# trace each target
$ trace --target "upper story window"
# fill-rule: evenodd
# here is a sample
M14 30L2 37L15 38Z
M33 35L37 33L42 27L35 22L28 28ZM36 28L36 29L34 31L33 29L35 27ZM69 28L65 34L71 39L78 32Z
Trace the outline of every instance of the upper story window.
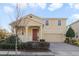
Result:
M47 19L45 24L48 26L49 24L48 20Z
M58 26L61 26L61 20L58 20Z

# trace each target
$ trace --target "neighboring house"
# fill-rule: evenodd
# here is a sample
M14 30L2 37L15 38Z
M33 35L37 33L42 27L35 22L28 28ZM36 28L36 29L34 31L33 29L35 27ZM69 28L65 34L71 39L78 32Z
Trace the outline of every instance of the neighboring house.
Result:
M71 23L73 24L68 25L68 27L72 27L73 31L74 29L75 35L75 39L79 39L79 19L78 21Z
M66 24L66 18L41 18L37 16L30 14L28 15L23 17L18 20L13 22L10 24L12 28L13 33L18 35L18 37L23 41L21 42L34 41L39 41L40 39L44 39L49 42L64 42L65 38Z

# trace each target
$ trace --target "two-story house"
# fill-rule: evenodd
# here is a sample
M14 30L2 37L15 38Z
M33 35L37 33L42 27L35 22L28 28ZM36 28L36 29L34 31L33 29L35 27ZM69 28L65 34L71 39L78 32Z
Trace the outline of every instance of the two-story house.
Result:
M23 17L18 20L15 21L10 24L12 28L13 33L18 35L18 37L23 41L21 42L34 41L39 41L40 39L44 39L49 42L64 42L65 38L66 24L66 18L41 18L32 14L30 14L28 15Z

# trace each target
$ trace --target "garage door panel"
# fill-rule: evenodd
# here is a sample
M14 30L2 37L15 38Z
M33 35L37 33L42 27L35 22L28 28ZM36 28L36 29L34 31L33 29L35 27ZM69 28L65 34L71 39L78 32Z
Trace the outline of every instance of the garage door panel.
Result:
M64 42L65 38L65 36L60 34L44 34L44 39L49 42Z

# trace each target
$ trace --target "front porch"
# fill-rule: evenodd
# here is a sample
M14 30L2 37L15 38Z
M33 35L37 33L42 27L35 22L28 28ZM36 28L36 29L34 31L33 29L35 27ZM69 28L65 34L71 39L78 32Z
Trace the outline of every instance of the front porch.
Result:
M30 28L29 26L27 31L28 33L28 39L32 40L33 41L38 41L40 38L40 27L38 26L30 26Z
M18 27L16 27L16 33L21 40L22 42L35 41L39 41L39 40L44 38L42 37L43 35L43 30L42 26L28 26L26 27L22 26L24 27L20 26Z

